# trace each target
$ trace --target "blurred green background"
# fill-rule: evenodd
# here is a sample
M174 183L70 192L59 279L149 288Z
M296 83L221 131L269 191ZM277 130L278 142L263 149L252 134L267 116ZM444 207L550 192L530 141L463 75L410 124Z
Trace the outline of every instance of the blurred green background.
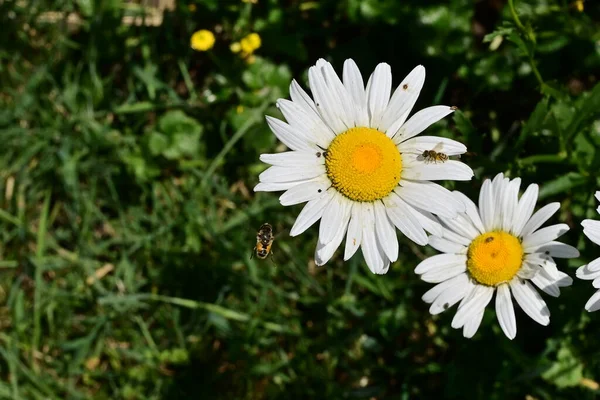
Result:
M518 337L510 342L502 333L489 306L477 335L470 341L449 326L455 309L433 318L420 297L432 285L420 282L412 270L422 258L436 253L400 237L400 257L386 276L371 275L359 253L344 264L340 252L324 267L316 268L313 259L318 230L316 226L294 239L287 234L302 206L281 207L276 193L253 193L262 165L258 154L285 150L268 129L263 115L280 116L274 101L287 95L292 77L306 84L306 70L323 56L340 72L345 58L354 58L366 79L379 61L391 64L395 86L416 64L424 64L428 76L416 109L435 104L456 105L461 111L428 129L428 134L452 137L468 145L469 153L461 158L476 171L473 181L446 185L475 197L484 178L503 172L541 186L541 204L559 200L563 206L552 222L565 221L573 228L564 239L581 250L582 258L558 263L572 277L576 267L600 255L600 249L582 236L581 219L597 217L593 193L600 188L600 1L541 0L413 0L303 0L181 0L157 15L124 0L3 0L0 7L0 398L15 399L506 399L594 399L600 397L600 314L587 314L582 307L594 291L589 281L577 281L557 299L545 297L552 313L551 325L543 328L517 310ZM273 261L250 259L256 231L263 222L272 223L276 234ZM210 30L217 40L209 51L195 51L190 47L191 34L200 29ZM262 43L248 55L237 52L241 40L255 31Z

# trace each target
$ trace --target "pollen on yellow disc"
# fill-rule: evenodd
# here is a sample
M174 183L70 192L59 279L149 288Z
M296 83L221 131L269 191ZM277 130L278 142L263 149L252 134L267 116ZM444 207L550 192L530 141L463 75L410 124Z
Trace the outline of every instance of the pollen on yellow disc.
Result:
M196 32L191 36L190 43L191 47L195 50L200 51L206 51L210 49L214 46L215 40L215 36L211 31L202 29Z
M468 270L472 278L482 285L495 286L511 280L517 273L521 267L523 262L523 248L519 239L508 233L501 231L495 231L482 234L473 240L468 249L468 257L467 264Z
M325 163L328 176L336 189L349 199L362 202L370 202L385 197L397 186L400 179L402 168L401 155L391 139L381 132L371 128L363 127L356 127L349 130L337 136L332 142L326 152Z

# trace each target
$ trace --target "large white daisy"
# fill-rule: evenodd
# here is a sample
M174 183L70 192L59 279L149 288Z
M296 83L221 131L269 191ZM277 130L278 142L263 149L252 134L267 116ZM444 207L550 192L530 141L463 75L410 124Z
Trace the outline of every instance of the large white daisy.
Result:
M588 280L593 280L592 284L596 288L600 288L600 258L597 258L589 263L578 268L576 272L576 276L581 279ZM581 222L584 229L584 233L593 243L600 245L600 221L588 219ZM585 306L585 309L590 312L596 311L600 309L600 290L598 290L588 301ZM600 191L597 191L594 196L600 201ZM600 214L600 205L596 210Z
M551 296L559 297L561 287L568 286L573 282L569 276L558 270L554 258L570 258L579 256L578 249L554 240L569 230L567 224L558 224L539 229L560 207L560 203L551 203L533 213L538 195L538 185L531 184L519 199L520 178L510 180L499 173L492 181L488 179L482 185L478 207L462 193L454 192L455 198L463 200L467 212L453 219L440 216L444 229L443 235L430 236L429 245L444 253L425 259L414 270L424 281L438 284L422 296L424 301L431 304L430 314L438 314L461 301L451 325L455 329L463 328L463 335L469 339L475 334L481 322L486 307L496 292L496 313L500 326L508 338L512 339L516 336L517 328L511 295L527 315L540 324L548 325L550 313L543 299L531 283Z
M274 133L291 151L275 154L264 154L259 158L272 166L261 174L255 191L286 191L279 199L284 206L307 202L290 231L291 236L299 235L320 219L319 237L315 255L316 264L322 265L330 259L346 235L345 260L349 259L360 246L370 271L379 274L387 273L390 262L397 260L399 247L394 226L419 245L427 244L426 231L441 234L441 227L431 213L452 218L465 207L446 189L430 180L470 180L474 174L466 164L453 160L436 162L422 156L424 150L434 150L452 156L464 153L467 148L461 143L442 137L415 137L433 123L453 112L454 107L434 106L421 110L407 120L424 83L425 71L424 66L417 66L400 84L391 97L392 77L390 66L384 63L378 65L365 86L360 72L353 60L345 60L342 81L329 63L321 59L309 71L309 82L314 100L293 80L290 87L291 101L281 99L276 103L288 122L267 116L267 122Z

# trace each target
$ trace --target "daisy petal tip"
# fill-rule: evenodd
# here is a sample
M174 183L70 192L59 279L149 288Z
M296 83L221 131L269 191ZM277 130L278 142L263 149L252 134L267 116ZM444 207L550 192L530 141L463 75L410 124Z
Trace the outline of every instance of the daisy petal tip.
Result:
M421 64L419 64L412 70L415 71L417 73L419 73L421 75L425 75L426 71L425 67Z
M475 334L476 334L476 330L475 332L466 330L467 329L463 329L463 337L465 337L467 339L472 339Z
M315 66L321 68L319 67L323 67L323 66L328 64L330 63L323 58L319 58L316 63Z
M321 259L317 255L314 260L316 266L321 267L326 264L326 261L325 261Z

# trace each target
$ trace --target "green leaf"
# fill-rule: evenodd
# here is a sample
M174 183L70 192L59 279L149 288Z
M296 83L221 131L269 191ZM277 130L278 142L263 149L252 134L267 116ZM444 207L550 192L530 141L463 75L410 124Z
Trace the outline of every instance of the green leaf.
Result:
M542 188L540 189L538 197L540 200L557 194L565 192L575 187L580 186L584 184L588 181L588 178L578 173L570 172L560 177L550 181L544 184Z
M119 114L138 113L150 111L154 109L154 104L150 102L146 101L143 101L130 104L124 104L118 107L114 111L114 113Z
M515 145L515 147L517 150L521 148L527 138L531 135L541 130L543 126L545 119L549 112L549 99L546 97L539 102L527 121L523 126L521 130L521 133Z
M578 360L567 346L562 346L557 353L557 361L550 366L547 370L542 373L542 378L552 383L560 388L577 386L583 377L583 365L580 360Z
M453 117L456 125L457 130L465 137L464 142L468 143L469 151L477 152L481 152L482 138L470 121L462 111L456 110Z
M566 130L566 134L567 138L571 138L588 123L589 123L594 119L600 116L600 83L598 83L589 94L583 96L583 98L577 103L582 103L578 108Z
M148 146L152 155L157 155L161 154L167 147L169 142L165 135L157 132L151 132L150 137L148 142Z

